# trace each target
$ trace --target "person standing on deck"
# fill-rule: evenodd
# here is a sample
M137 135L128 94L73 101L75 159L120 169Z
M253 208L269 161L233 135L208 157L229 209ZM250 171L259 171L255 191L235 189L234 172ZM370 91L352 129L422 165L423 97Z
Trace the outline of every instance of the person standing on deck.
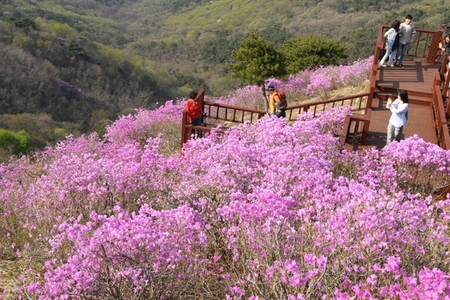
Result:
M398 34L400 30L399 28L400 26L400 22L399 20L395 20L392 24L390 29L384 34L384 37L387 38L386 45L387 50L380 62L380 67L385 67L384 63L388 57L389 55L389 60L387 65L390 67L394 67L394 56L395 58L397 52L394 48L394 44L397 38L397 42L398 40Z
M402 134L408 118L408 114L409 104L407 91L402 90L395 101L389 96L388 101L386 107L392 112L387 129L387 138L386 145L389 145L393 140L400 141L402 138Z
M397 51L398 56L399 54L399 59L397 64L398 66L403 68L403 60L406 53L409 45L414 38L416 34L415 26L411 24L412 19L412 15L406 15L405 20L406 21L400 24L399 43Z

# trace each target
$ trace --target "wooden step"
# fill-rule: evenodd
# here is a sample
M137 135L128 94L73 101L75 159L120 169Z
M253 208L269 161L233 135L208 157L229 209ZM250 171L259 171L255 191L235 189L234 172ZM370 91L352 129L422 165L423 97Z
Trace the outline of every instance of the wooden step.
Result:
M400 91L395 87L388 86L393 84L391 83L393 82L385 83L377 81L376 84L376 89L374 92L377 94L390 96L388 95L392 94L396 94ZM429 90L417 91L411 90L407 90L408 92L408 96L410 97L414 97L416 96L422 98L422 97L426 98L432 96L432 91L431 89Z
M432 94L418 93L413 91L410 93L408 93L408 97L409 101L411 104L422 105L430 105L430 104L432 100ZM383 102L387 101L387 98L394 95L394 98L397 93L398 92L384 91L374 92L374 97L378 97Z

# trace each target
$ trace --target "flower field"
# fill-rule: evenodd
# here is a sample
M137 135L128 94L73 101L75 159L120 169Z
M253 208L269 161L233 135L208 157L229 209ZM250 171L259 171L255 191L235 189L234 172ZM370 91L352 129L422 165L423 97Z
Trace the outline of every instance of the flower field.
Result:
M343 149L334 133L339 130L350 111L349 107L329 109L314 119L307 113L300 115L292 124L281 118L266 116L254 124L246 123L224 131L214 130L205 138L190 140L179 152L180 124L184 101L168 103L153 111L141 109L133 116L124 116L108 127L103 138L94 135L77 138L68 137L57 145L33 156L16 159L0 166L0 234L0 255L12 249L18 264L12 275L17 278L16 289L4 291L4 298L39 299L342 299L450 299L449 237L450 197L441 194L450 184L450 153L415 136L398 143L394 142L381 150L368 150L364 153L350 152ZM290 97L303 97L319 86L319 91L364 82L366 64L361 62L359 68L354 66L329 67L293 76L286 82L268 80L290 93ZM217 101L255 108L263 99L257 88L247 87ZM309 86L322 73L329 80L328 84ZM353 68L348 77L343 76L345 67Z

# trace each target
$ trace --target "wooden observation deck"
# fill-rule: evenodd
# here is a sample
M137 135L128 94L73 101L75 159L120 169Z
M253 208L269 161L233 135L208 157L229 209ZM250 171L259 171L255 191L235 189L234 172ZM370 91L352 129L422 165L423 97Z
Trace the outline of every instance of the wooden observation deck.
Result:
M438 31L416 29L417 33L416 37L409 47L403 63L405 68L395 67L380 68L378 58L384 43L382 34L391 27L384 25L380 25L374 52L375 59L371 68L370 82L368 92L319 102L290 106L286 112L286 117L290 120L295 120L298 114L308 110L314 114L328 107L347 105L352 106L353 114L347 117L340 139L347 149L360 150L372 147L379 149L383 148L386 143L386 131L391 112L385 108L387 98L392 95L396 95L400 90L407 90L410 104L408 121L404 131L405 137L417 135L427 142L434 143L445 149L450 149L449 123L450 109L449 93L450 79L450 68L449 57L445 56L441 62L441 55L438 45L443 40L446 33L446 26L442 25ZM245 120L253 122L265 115L264 111L241 108L204 101L204 90L198 94L200 104L204 107L204 117L223 121L241 123ZM182 146L190 138L193 131L201 137L211 130L211 126L192 126L187 123L186 113L184 111L181 142Z

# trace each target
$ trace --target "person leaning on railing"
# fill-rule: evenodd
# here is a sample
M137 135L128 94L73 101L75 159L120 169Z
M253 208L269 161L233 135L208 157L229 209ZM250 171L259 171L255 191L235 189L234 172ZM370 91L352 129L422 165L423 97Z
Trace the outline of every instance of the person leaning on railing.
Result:
M196 99L196 98L198 94L196 91L191 91L189 94L189 98L186 102L186 104L185 111L186 109L189 124L193 125L194 126L201 126L202 124L202 109ZM192 134L196 133L194 129L192 129Z
M189 94L189 98L186 103L186 110L189 123L195 126L200 126L202 123L202 113L201 108L197 101L194 99L197 97L198 93L195 91L191 91Z

